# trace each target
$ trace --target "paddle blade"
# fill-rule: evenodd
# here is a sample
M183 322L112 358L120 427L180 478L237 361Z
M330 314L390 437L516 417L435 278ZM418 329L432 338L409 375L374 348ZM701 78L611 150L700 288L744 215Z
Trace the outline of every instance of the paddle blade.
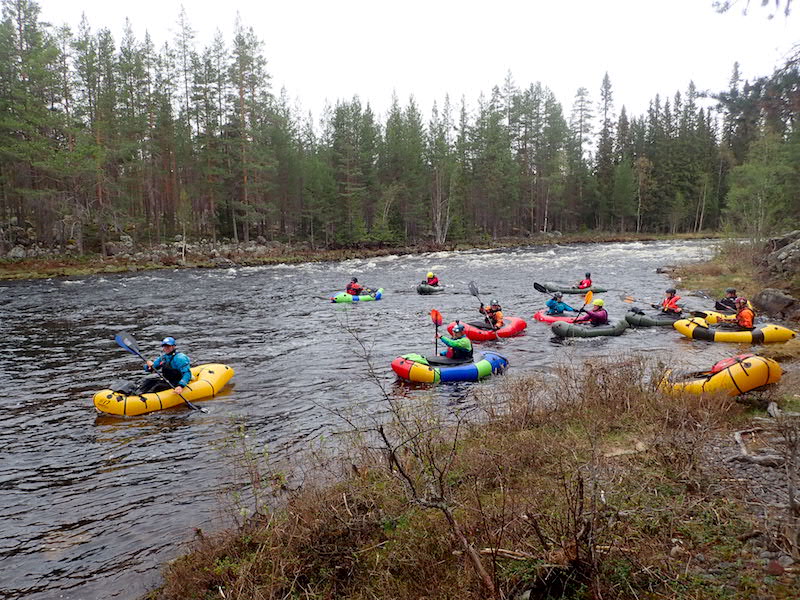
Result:
M533 285L535 290L540 292L543 293L549 293L547 289L542 285L536 282L535 281Z
M471 295L476 296L476 298L479 294L479 291L477 286L474 281L470 281L468 285Z
M115 335L115 340L118 345L129 352L136 355L141 355L135 338L131 335L125 332L120 332Z
M592 300L593 296L593 292L589 291L585 294L584 299L584 305L588 305Z
M623 302L628 303L634 303L635 301L636 300L632 297L630 296L626 296L623 298Z
M435 309L430 310L430 316L432 321L437 327L443 325L443 317L441 313Z

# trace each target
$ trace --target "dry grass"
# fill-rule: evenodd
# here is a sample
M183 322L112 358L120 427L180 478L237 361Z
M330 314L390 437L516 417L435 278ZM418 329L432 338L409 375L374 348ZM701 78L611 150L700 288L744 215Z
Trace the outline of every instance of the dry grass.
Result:
M719 243L717 253L711 260L701 263L695 263L679 266L673 274L684 288L704 291L712 297L721 297L727 287L735 287L740 295L751 297L766 287L777 287L795 295L800 294L800 276L796 276L792 279L779 279L770 275L764 262L766 251L763 244L730 240L724 240Z
M702 290L713 297L721 297L726 287L734 287L741 295L752 296L764 287L761 281L761 268L759 264L764 255L761 249L749 243L741 243L731 240L725 240L719 243L717 254L707 262L682 265L675 271L674 276L680 281L683 288Z
M479 399L483 417L470 422L459 420L458 437L430 407L399 415L404 421L387 424L386 437L406 443L398 445L390 466L375 440L353 450L338 484L307 486L292 495L284 509L255 516L238 531L197 539L192 553L168 567L164 587L151 598L276 599L280 598L415 599L487 598L486 588L455 537L443 512L416 500L397 473L402 468L414 482L429 482L434 471L443 477L436 495L451 511L457 528L478 552L495 585L497 598L511 598L529 589L531 598L783 598L784 583L764 581L757 558L743 540L758 525L720 472L706 462L705 446L741 421L745 408L726 397L664 396L649 383L661 368L632 358L621 363L595 362L578 371L566 367L548 378L509 378L494 392ZM430 452L421 458L402 435L412 430ZM410 427L411 421L428 424L424 430Z

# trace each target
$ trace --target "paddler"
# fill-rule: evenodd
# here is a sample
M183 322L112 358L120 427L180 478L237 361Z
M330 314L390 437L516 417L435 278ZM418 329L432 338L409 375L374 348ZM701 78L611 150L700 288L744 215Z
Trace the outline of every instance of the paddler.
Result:
M148 360L144 368L146 372L160 371L164 378L168 381L169 385L159 377L146 377L139 385L136 393L141 394L166 390L173 386L176 393L180 394L191 379L191 363L189 358L186 354L177 352L177 344L174 337L168 336L163 339L161 343L162 354L154 360Z
M465 326L457 321L452 330L452 337L439 334L438 337L448 348L440 352L440 355L449 357L450 358L468 360L473 358L473 349L471 341L465 335Z
M479 312L485 315L485 318L488 324L492 326L493 329L500 329L503 325L503 315L500 303L496 299L492 299L489 307L485 307L482 303L479 308Z

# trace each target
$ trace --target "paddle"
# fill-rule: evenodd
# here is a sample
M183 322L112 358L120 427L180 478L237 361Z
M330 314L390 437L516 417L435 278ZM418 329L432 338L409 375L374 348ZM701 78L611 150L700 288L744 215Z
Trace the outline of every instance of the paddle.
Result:
M146 364L147 360L142 355L139 351L138 345L135 339L129 334L125 332L120 332L115 335L115 341L119 346L138 357ZM181 399L192 409L205 413L208 413L207 409L196 406L185 398L182 394L178 394ZM174 390L175 388L163 375L160 371L153 369L165 383L166 383Z
M542 293L552 293L548 290L542 285L536 282L535 281L533 285L535 289L536 290Z
M479 291L477 286L474 281L470 281L468 285L471 294L477 298L482 305L484 304L481 299L479 295ZM496 340L500 341L500 337L497 333L497 328L489 317L489 316L484 313L484 317L487 322L495 333Z
M443 323L443 318L440 312L433 308L430 312L431 319L435 326L435 353L438 357L438 329Z
M592 300L593 296L593 291L589 291L585 294L584 299L584 303L583 305L576 314L576 319L581 312L584 312L585 306L589 304Z

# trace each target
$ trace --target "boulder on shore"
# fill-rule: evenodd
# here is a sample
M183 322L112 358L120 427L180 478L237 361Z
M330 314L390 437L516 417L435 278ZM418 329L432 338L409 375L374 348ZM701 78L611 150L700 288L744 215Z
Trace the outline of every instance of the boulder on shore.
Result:
M767 251L769 252L766 258L766 262L770 271L778 275L793 275L800 272L800 230L796 230L779 238L773 238L767 242Z
M765 288L753 297L752 301L757 309L775 317L793 319L800 319L800 301L780 290L773 288Z

